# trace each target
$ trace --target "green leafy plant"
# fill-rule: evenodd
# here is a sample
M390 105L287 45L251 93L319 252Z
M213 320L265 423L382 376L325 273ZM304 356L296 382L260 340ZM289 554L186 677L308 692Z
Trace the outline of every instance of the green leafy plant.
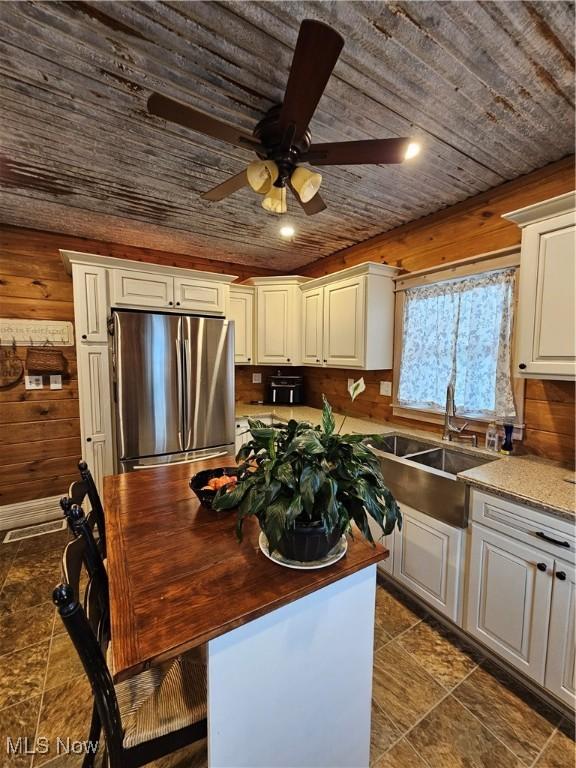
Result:
M296 525L323 525L327 533L351 531L351 523L355 523L368 541L374 542L368 522L368 515L374 519L385 535L391 533L397 523L401 527L401 515L397 503L385 483L378 458L363 443L364 435L335 433L335 419L329 403L323 395L322 425L313 426L309 423L290 420L285 427L270 427L258 420L249 420L251 441L242 446L236 457L240 465L237 485L229 492L221 488L211 505L217 510L237 508L237 534L241 539L243 522L250 514L257 517L272 549L276 549L285 531Z

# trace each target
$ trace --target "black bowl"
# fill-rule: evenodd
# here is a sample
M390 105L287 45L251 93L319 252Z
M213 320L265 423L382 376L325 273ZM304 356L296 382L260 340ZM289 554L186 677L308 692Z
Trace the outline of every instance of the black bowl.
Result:
M210 509L212 508L212 503L217 492L212 490L202 489L207 485L208 481L215 477L230 476L237 476L239 470L235 467L224 467L211 469L201 471L192 477L189 483L191 489L195 494L202 505Z

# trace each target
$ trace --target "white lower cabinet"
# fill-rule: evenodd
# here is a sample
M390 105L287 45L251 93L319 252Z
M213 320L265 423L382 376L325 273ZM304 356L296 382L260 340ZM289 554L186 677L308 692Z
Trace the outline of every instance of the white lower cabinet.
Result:
M378 569L392 576L393 574L394 552L394 544L396 529L389 536L383 536L380 528L376 522L372 517L368 516L368 522L374 541L387 549L389 553L388 557L384 560L378 563Z
M467 611L465 629L504 659L540 684L544 683L554 558L547 553L474 523L472 527L472 539Z
M396 530L394 540L393 575L399 581L441 613L454 621L458 621L461 567L460 569L463 530L449 525L401 503L403 522L401 531Z
M548 690L572 707L576 707L576 648L575 639L576 617L576 570L572 564L557 560L554 566L554 574L550 615L550 626L546 662L545 685Z
M250 442L251 436L249 430L248 420L237 420L235 430L235 449L236 455L244 443Z

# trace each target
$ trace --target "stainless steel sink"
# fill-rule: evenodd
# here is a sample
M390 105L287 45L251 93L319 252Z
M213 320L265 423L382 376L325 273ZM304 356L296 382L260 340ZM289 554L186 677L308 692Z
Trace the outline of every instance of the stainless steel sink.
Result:
M424 442L417 439L398 435L377 435L370 439L370 445L380 451L401 457L432 449L436 447L433 443Z
M385 481L398 501L454 526L463 528L467 526L468 518L468 490L465 484L457 480L457 473L492 461L496 458L466 452L453 447L446 448L398 435L387 435L370 437L365 443L379 456Z

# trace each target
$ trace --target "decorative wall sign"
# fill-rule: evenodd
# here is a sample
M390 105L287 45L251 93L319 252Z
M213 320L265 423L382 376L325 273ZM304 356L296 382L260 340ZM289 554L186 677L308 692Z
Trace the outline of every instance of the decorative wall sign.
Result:
M0 346L10 346L14 343L18 346L33 346L50 344L56 346L74 346L74 334L72 322L66 321L10 319L0 318Z

